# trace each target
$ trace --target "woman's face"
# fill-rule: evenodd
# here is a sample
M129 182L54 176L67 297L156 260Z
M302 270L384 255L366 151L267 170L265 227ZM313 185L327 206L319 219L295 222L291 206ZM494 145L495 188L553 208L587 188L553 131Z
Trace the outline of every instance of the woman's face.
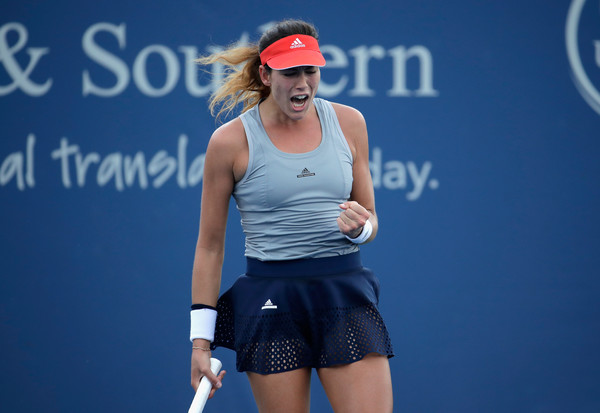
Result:
M274 98L282 112L295 121L304 117L310 108L312 101L316 94L320 80L320 71L318 67L314 66L302 66L294 68L282 70L261 71L261 77L264 83L271 88L271 96Z

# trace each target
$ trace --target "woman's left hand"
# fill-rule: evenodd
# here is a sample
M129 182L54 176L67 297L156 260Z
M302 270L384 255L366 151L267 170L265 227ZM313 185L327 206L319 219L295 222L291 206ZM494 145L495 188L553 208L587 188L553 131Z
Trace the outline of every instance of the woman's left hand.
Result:
M359 236L364 226L371 215L369 211L355 201L346 201L338 206L343 210L337 220L340 231L345 235L351 238L355 238Z

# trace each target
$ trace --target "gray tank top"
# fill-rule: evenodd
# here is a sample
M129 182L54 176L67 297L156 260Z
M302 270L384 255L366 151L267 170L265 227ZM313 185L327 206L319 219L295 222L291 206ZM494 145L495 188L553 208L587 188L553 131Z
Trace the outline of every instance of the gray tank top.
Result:
M233 193L241 218L242 227L246 237L245 256L263 260L278 260L341 255L357 251L359 247L347 240L339 230L336 220L342 210L337 205L349 199L352 186L352 155L332 105L323 99L315 98L314 103L321 123L322 139L318 147L306 153L285 153L276 148L267 135L260 118L258 105L241 115L249 147L248 167L244 176L235 186Z

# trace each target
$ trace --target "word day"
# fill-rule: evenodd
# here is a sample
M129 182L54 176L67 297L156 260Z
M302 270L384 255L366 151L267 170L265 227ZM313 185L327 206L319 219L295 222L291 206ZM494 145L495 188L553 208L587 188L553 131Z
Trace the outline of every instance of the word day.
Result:
M383 162L382 149L378 147L373 147L369 163L374 189L379 189L382 187L389 190L404 190L411 189L406 194L406 199L410 201L414 201L419 199L427 185L432 190L436 190L439 186L439 180L430 177L430 173L433 167L432 163L426 160L420 168L413 161L403 162L396 160L391 160Z

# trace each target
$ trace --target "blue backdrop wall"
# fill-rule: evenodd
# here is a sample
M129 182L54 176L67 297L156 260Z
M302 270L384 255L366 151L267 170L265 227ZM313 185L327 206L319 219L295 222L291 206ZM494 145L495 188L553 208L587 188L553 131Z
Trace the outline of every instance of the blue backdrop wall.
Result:
M600 288L599 269L600 199L600 2L587 0L521 1L311 1L254 5L246 2L109 0L96 2L12 0L0 5L0 361L0 410L4 412L185 412L193 396L189 381L189 287L200 205L203 153L215 125L205 101L219 79L197 71L192 59L233 42L256 41L267 24L288 16L312 20L320 29L322 48L330 64L322 71L321 96L361 109L369 125L371 165L380 223L379 239L363 248L364 260L379 275L382 285L381 310L388 323L397 355L391 362L397 412L600 412ZM235 372L233 352L217 350L230 374L206 411L255 412L246 376ZM244 270L243 241L237 210L231 206L223 289ZM331 411L321 389L314 383L313 412Z

